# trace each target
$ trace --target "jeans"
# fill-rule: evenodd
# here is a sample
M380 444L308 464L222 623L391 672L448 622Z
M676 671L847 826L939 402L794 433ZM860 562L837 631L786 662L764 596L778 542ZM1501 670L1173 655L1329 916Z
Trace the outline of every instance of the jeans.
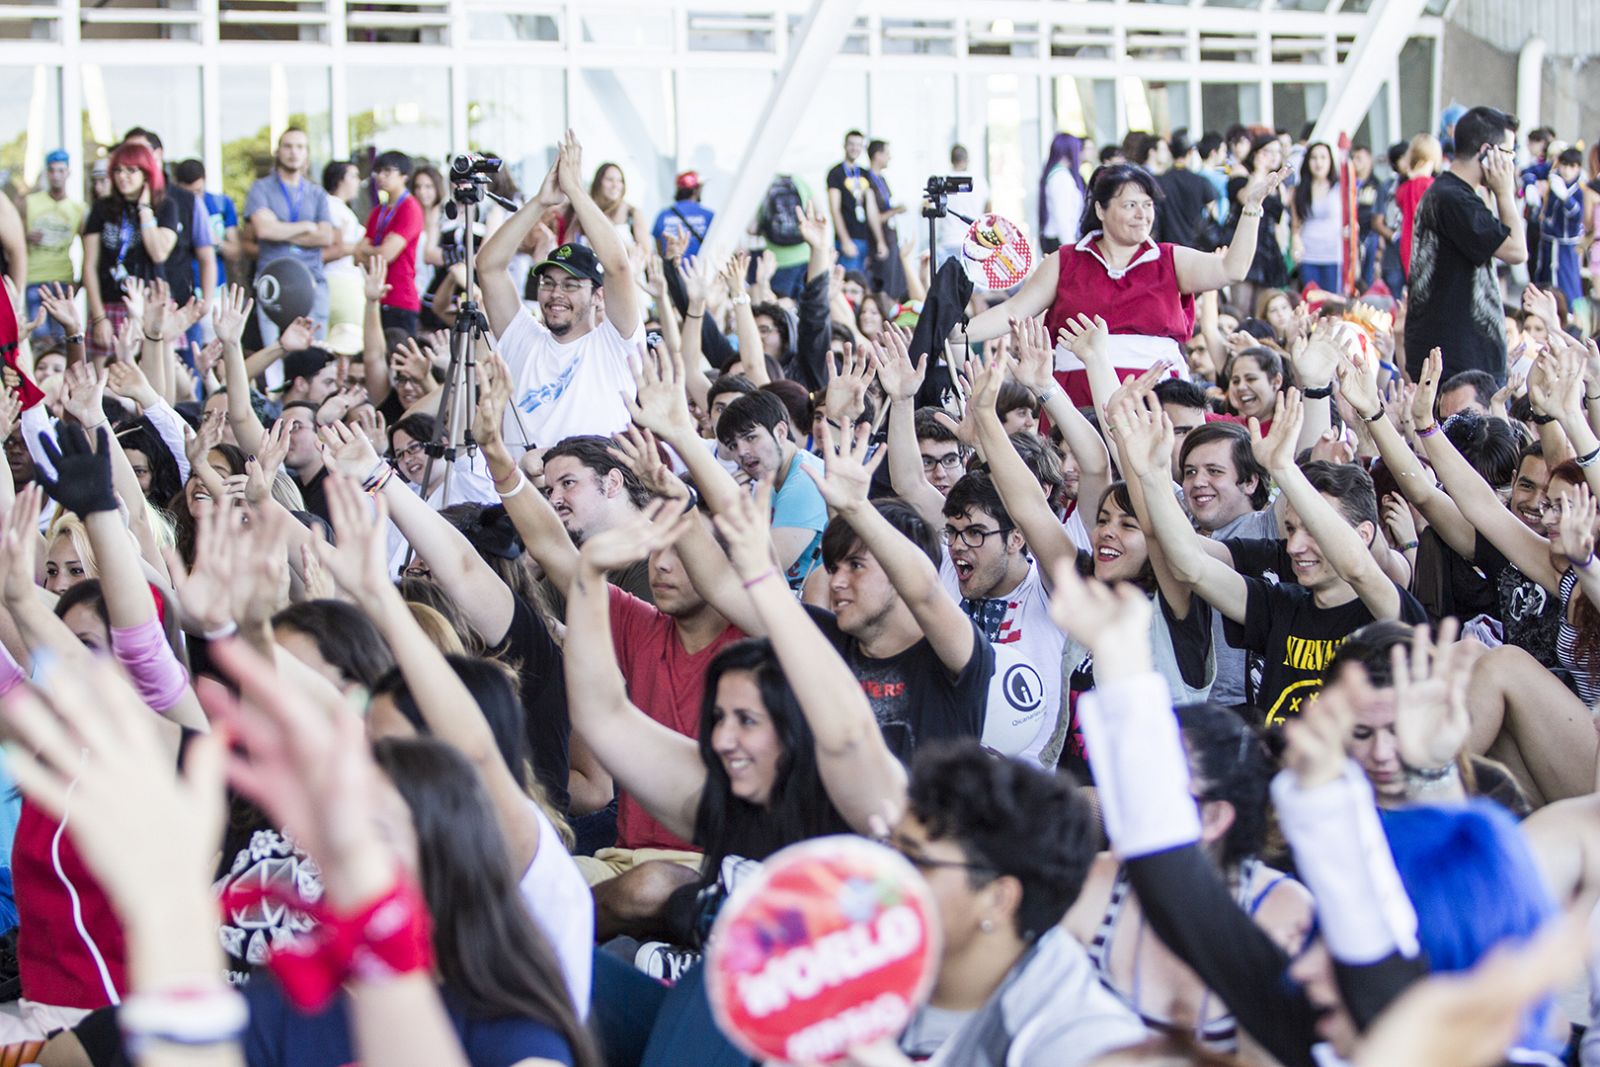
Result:
M47 315L45 320L31 336L36 342L48 339L65 339L65 330L60 323ZM42 305L41 291L46 283L34 283L26 286L25 292L27 317L30 323L37 316ZM71 283L70 279L61 284L70 287Z
M1364 291L1372 285L1378 268L1380 236L1376 233L1369 233L1361 242L1361 260L1359 274L1359 288Z
M838 265L846 271L864 271L868 253L868 240L852 240L849 244L851 250L847 252L845 245L836 241L836 245L839 255Z
M1336 294L1342 292L1342 271L1340 263L1319 263L1303 262L1298 265L1302 286L1314 284L1322 290Z
M798 299L804 287L809 262L778 268L771 279L771 288L776 296Z

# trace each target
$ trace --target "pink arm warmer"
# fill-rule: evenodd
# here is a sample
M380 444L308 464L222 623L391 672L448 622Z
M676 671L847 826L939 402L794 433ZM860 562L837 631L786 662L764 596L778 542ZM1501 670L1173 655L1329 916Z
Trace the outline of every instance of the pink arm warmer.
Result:
M129 673L140 696L154 711L167 712L178 703L188 686L188 677L168 643L159 620L153 618L135 627L111 629L112 650L117 660Z

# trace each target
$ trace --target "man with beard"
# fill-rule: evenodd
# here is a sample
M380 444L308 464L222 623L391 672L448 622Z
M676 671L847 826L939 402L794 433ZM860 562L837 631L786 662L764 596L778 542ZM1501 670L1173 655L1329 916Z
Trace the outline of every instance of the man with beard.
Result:
M644 340L638 292L627 252L616 230L590 196L582 177L581 147L570 130L536 196L486 240L476 260L485 310L514 383L511 408L504 424L507 444L529 447L550 445L568 437L589 434L612 435L630 422L624 398L635 393L628 362ZM508 272L510 261L545 211L568 200L590 246L563 244L533 268L542 323L536 321L524 308Z

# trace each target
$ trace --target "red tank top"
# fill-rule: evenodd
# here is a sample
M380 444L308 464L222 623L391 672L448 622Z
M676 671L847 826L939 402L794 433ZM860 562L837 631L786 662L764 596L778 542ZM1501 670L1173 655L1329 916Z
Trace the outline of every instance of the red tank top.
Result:
M1044 318L1049 336L1054 340L1065 322L1081 314L1103 318L1111 334L1172 338L1178 347L1174 356L1179 359L1193 331L1195 315L1194 296L1180 292L1174 259L1173 245L1150 242L1118 278L1113 276L1092 246L1065 245L1056 253L1060 266L1056 296ZM1060 371L1055 375L1076 405L1091 404L1086 371ZM1143 372L1147 366L1116 367L1119 379Z
M64 1007L93 1010L113 1003L106 989L107 978L116 990L125 990L125 946L120 924L104 892L85 867L66 832L59 837L59 875L54 844L59 823L24 799L13 847L12 869L19 919L17 952L23 995L32 1002ZM82 933L75 916L81 915Z

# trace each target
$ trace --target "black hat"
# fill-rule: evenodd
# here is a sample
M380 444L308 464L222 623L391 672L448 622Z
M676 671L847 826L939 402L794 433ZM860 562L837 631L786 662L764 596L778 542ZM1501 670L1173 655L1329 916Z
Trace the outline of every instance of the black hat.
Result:
M546 267L554 266L558 267L574 277L591 281L597 286L603 285L603 269L593 251L588 246L569 243L561 246L554 250L547 259L536 264L533 269L535 276Z

